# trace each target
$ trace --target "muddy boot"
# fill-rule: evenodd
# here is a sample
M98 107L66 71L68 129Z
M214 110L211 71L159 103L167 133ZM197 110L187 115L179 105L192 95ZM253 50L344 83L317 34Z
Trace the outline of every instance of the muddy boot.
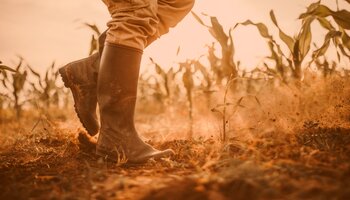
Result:
M134 113L136 100L140 63L142 55L142 51L129 47L106 43L102 57L98 79L98 89L97 93L100 110L101 124L100 134L97 143L96 152L98 155L113 161L119 161L122 159L126 159L128 163L142 163L151 158L157 159L175 154L172 150L159 151L155 149L141 140L134 126Z
M96 91L97 85L97 76L99 65L99 53L95 53L88 57L68 64L58 70L60 74L64 83L65 87L70 88L74 99L74 107L79 119L84 127L87 131L92 136L97 134L99 130L99 125L96 113L97 99Z
M63 80L65 87L70 88L73 95L74 101L74 107L79 119L83 126L89 134L89 135L93 136L97 134L99 130L99 123L97 119L96 109L97 103L97 96L96 92L97 88L97 79L100 62L100 56L102 53L106 36L106 31L101 34L98 40L99 44L99 53L95 53L88 57L77 61L72 62L66 65L59 69L59 72Z

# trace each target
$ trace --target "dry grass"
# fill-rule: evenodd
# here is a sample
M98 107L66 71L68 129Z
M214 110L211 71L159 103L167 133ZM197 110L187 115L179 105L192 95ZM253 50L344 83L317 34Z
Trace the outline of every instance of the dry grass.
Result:
M301 88L291 86L267 87L260 88L252 97L243 92L236 92L229 95L229 100L235 102L244 97L239 108L229 117L228 141L224 143L219 142L219 134L222 128L220 123L221 117L209 112L210 108L204 109L208 105L195 100L194 109L193 140L187 140L188 126L188 114L185 105L177 104L163 109L161 105L145 106L140 102L138 106L137 127L145 138L158 149L172 148L178 153L171 158L157 162L151 161L141 166L119 166L112 163L105 163L80 144L77 139L79 124L72 111L64 116L51 112L50 118L25 112L21 122L8 119L2 122L0 128L1 137L0 142L0 199L187 199L348 199L350 195L350 83L349 79L333 77L326 80L314 79L307 79ZM222 97L218 92L213 98L212 102L219 102ZM146 110L154 110L151 114Z

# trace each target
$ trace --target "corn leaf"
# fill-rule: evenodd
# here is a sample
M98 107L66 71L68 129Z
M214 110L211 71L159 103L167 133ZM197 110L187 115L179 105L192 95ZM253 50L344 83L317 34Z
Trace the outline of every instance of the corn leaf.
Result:
M350 60L350 54L346 52L346 51L343 45L340 44L338 47L341 51L343 55L349 58Z
M166 73L159 64L154 61L153 58L149 57L151 58L149 58L150 60L155 66L156 73L162 76L162 77L166 77Z
M338 24L344 29L350 30L350 12L346 10L340 10L342 11L332 12L332 16L337 23Z
M217 18L215 17L210 17L212 26L210 30L210 32L218 41L221 45L223 47L227 45L228 37L225 33L222 26L219 22Z
M233 41L232 29L230 29L229 34L229 50L231 51L230 55L232 56L232 61L233 59L233 57L235 53L234 40Z
M295 42L293 38L284 33L278 25L277 20L273 11L272 9L270 12L271 21L272 20L275 25L279 30L279 36L282 41L287 45L291 53L293 53L294 49Z
M0 64L0 71L5 70L7 71L16 72L15 70L7 66Z
M318 49L314 51L312 57L315 59L319 57L324 55L328 49L330 45L330 38L326 38L324 44Z
M313 3L308 6L307 11L308 12L312 12L313 11L320 5L321 1L319 1L314 3Z
M211 28L203 22L203 21L195 12L191 11L192 16L202 25L208 28Z
M90 43L90 46L89 55L91 55L96 51L98 51L98 43L97 38L96 40L94 35L92 35Z
M266 25L262 23L255 23L250 20L248 20L246 21L241 23L237 23L234 28L235 28L239 25L245 25L243 26L251 25L256 26L261 36L268 39L271 39L271 35L269 33L268 29Z
M27 77L27 71L25 71L22 73L16 72L18 73L14 74L13 78L14 82L13 80L13 86L15 90L15 91L20 92L24 87L25 82Z
M330 42L333 38L338 37L341 35L341 32L337 31L333 31L335 30L328 32L325 38L323 45L318 49L314 51L312 56L314 60L321 56L325 55L325 54L328 49L330 45Z
M101 36L101 32L100 32L98 27L94 24L84 23L84 25L88 27L95 33L99 36L100 34Z
M341 29L342 35L342 41L344 46L349 50L350 50L350 39L349 35L344 31L346 30Z
M309 11L300 15L299 18L300 19L304 19L308 17L309 16L310 16L327 17L331 15L332 15L332 11L326 6L322 5L318 5L317 7L312 10Z
M180 53L181 51L181 46L178 46L176 54L177 57Z
M19 71L21 67L23 62L23 58L20 58L20 61L16 68L17 73Z
M307 18L307 19L304 23L302 27L302 30L299 36L298 37L299 46L300 50L301 60L306 56L310 49L312 39L311 24L314 19L314 17L309 17L311 18Z
M330 16L332 16L336 23L344 29L350 30L350 12L346 10L334 11L333 11L326 6L322 5L318 5L316 8L311 11L309 11L300 15L299 18L300 19L304 19L308 17L309 16L317 16L323 18Z
M331 22L326 19L321 17L317 17L318 22L319 22L322 27L329 30L329 31L334 30L335 30L335 29L331 23Z
M33 75L35 75L40 81L41 77L40 74L33 69L30 65L27 65L27 67Z

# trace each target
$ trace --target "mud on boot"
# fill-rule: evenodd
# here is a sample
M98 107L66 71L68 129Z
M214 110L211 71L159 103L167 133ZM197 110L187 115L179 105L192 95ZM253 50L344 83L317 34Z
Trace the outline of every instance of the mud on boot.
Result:
M97 117L96 111L97 103L97 96L96 92L97 86L97 77L99 66L99 53L95 53L88 57L74 62L72 62L59 69L59 72L61 76L65 86L71 90L73 97L75 110L79 119L83 126L92 137L97 134L99 130L99 123Z
M105 43L98 78L97 94L100 111L101 127L96 149L96 154L105 158L116 161L122 159L127 161L127 163L142 163L152 158L157 159L170 156L175 153L169 149L162 151L156 149L141 140L135 128L134 119L134 115L137 93L137 89L142 51L131 47Z

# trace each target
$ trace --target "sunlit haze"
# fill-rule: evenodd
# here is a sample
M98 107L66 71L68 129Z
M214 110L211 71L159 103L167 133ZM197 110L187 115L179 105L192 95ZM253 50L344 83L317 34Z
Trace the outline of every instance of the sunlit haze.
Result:
M73 1L63 0L59 1L37 0L23 0L19 1L7 0L1 0L0 13L0 38L1 42L0 49L0 60L9 65L13 65L18 62L17 55L21 55L36 69L42 72L54 61L59 65L87 56L89 47L90 33L88 29L82 26L82 22L95 23L103 31L109 18L108 13L102 1L90 0L77 0ZM237 23L250 19L256 22L265 22L274 33L276 28L272 26L269 17L269 11L273 9L282 28L291 35L295 34L300 22L296 19L300 13L305 10L306 6L315 1L309 0L266 0L262 1L256 0L198 0L193 10L205 19L202 13L218 17L226 31ZM168 67L177 61L189 58L197 58L206 52L205 45L214 41L206 29L197 23L190 13L176 28L146 49L143 61L143 69L147 68L148 57L152 57L164 67ZM236 50L235 58L241 61L243 67L253 67L259 64L264 57L268 55L266 42L261 38L254 27L241 27L234 31L234 38ZM316 41L322 41L325 33L321 28L313 27L318 30L314 36ZM336 6L334 0L326 0L325 3L335 10ZM181 49L180 54L176 55L177 49L180 45Z

